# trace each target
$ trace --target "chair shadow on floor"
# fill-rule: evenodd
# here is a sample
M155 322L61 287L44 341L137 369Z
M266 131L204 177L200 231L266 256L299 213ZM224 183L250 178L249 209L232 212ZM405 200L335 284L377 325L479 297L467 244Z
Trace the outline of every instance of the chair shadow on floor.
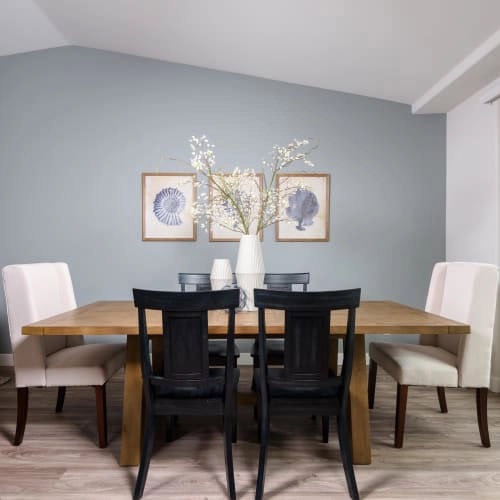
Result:
M190 455L189 459L196 459L197 465L211 476L210 480L218 485L222 496L226 496L227 484L221 474L220 466L214 464L209 458L213 458L211 452L206 451L220 446L220 441L223 430L221 419L216 417L205 417L201 429L199 417L183 417L174 427L173 441L165 442L166 430L166 423L159 417L157 421L157 428L152 455L156 463L151 466L150 474L155 472L155 467L168 467L171 462L173 453L177 452L177 445L182 450L187 439L196 440L196 445ZM178 477L178 472L166 477L163 470L161 481L148 487L147 495L158 494L167 485ZM137 467L128 468L127 477L132 495L134 490L137 473ZM182 439L184 443L176 443Z

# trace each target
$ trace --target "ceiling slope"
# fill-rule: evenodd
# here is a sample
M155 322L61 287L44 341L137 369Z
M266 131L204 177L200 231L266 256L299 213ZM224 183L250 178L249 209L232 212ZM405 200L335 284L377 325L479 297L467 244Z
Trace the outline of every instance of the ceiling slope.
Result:
M446 74L500 28L500 0L313 0L147 0L6 0L7 9L0 3L0 18L13 17L20 21L23 8L12 9L13 5L25 5L26 29L10 32L14 39L26 39L26 44L4 44L5 33L0 29L0 53L6 54L35 49L37 36L39 48L69 44L117 52L333 90L411 104L422 97ZM34 19L38 14L41 30L36 31ZM7 19L5 25L13 25Z
M31 0L3 0L0 4L0 56L49 48L67 45L69 41L54 26L45 13L40 7Z

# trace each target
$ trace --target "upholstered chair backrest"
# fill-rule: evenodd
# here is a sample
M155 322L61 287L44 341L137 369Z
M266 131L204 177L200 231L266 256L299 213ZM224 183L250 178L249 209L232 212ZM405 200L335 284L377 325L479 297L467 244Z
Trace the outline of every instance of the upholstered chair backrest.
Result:
M45 385L45 357L67 346L67 341L65 336L31 337L22 335L22 326L75 308L76 305L73 288L67 264L63 263L34 263L36 264L12 265L4 267L2 271L8 318L10 335L14 359L14 364L16 376L16 386Z
M488 387L490 375L492 343L498 284L498 267L493 265L467 262L436 263L432 274L426 306L426 310L471 325L471 331L470 335L434 335L433 344L457 355L457 364L460 387ZM430 343L426 336L422 334L421 343Z

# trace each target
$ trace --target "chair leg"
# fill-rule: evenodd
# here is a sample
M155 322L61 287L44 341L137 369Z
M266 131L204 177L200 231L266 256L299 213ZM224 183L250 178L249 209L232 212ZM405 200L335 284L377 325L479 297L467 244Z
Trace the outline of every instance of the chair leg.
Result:
M28 387L17 388L17 418L16 431L13 444L18 447L22 443L24 435L26 425L28 408L28 401L29 391Z
M404 385L398 384L397 387L396 417L395 424L395 440L394 444L396 448L402 448L403 444L404 433L406 412L407 399L408 391L408 385Z
M63 386L58 388L58 392L57 399L56 408L55 412L58 413L62 412L64 404L66 391L66 388L67 387Z
M265 476L265 471L267 456L267 451L269 435L269 413L268 404L266 400L261 406L259 422L260 446L259 458L258 475L256 489L255 500L262 500L263 495Z
M237 418L238 412L237 398L237 394L236 391L233 395L233 408L232 429L232 443L237 443L237 426L238 416Z
M97 421L98 439L98 443L100 448L105 448L107 445L108 436L107 438L107 415L106 398L106 394L105 383L101 386L95 386L96 407Z
M337 415L337 426L340 450L344 471L350 496L353 499L359 499L359 495L356 482L352 459L351 446L347 420L346 415Z
M236 500L235 486L233 462L232 449L232 444L234 432L234 428L235 414L226 414L224 418L224 450L225 458L226 474L228 493L228 497L232 500ZM232 401L230 405L233 405Z
M374 403L376 383L377 370L378 366L376 362L370 359L369 366L368 389L368 398L369 408L372 409L374 408Z
M134 500L138 500L143 496L144 488L149 468L150 461L152 454L154 441L155 421L154 415L151 414L146 417L144 424L141 456L140 463L133 496Z
M487 408L488 388L476 388L476 405L478 422L481 440L484 447L491 447L488 428Z
M254 353L253 360L253 372L251 373L255 374L256 369L259 367L258 356L258 345L256 340L255 343L255 348L256 352ZM251 392L256 392L257 389L255 383L255 379L252 375L251 388ZM256 415L256 411L254 411L254 418Z
M445 391L445 387L436 387L437 391L440 408L441 413L446 413L448 412L446 400Z
M172 442L174 439L174 429L176 418L176 416L170 415L165 418L166 422L165 435L165 441L168 442Z
M322 442L324 443L328 443L329 439L329 416L322 416Z

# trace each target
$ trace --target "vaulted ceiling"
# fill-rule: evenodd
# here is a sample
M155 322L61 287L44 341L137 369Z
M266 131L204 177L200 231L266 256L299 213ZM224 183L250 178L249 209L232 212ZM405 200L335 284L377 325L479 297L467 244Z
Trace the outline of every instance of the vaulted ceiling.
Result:
M77 45L255 76L412 104L415 112L444 112L464 98L500 76L500 0L105 0L3 0L0 4L0 56L66 45Z

